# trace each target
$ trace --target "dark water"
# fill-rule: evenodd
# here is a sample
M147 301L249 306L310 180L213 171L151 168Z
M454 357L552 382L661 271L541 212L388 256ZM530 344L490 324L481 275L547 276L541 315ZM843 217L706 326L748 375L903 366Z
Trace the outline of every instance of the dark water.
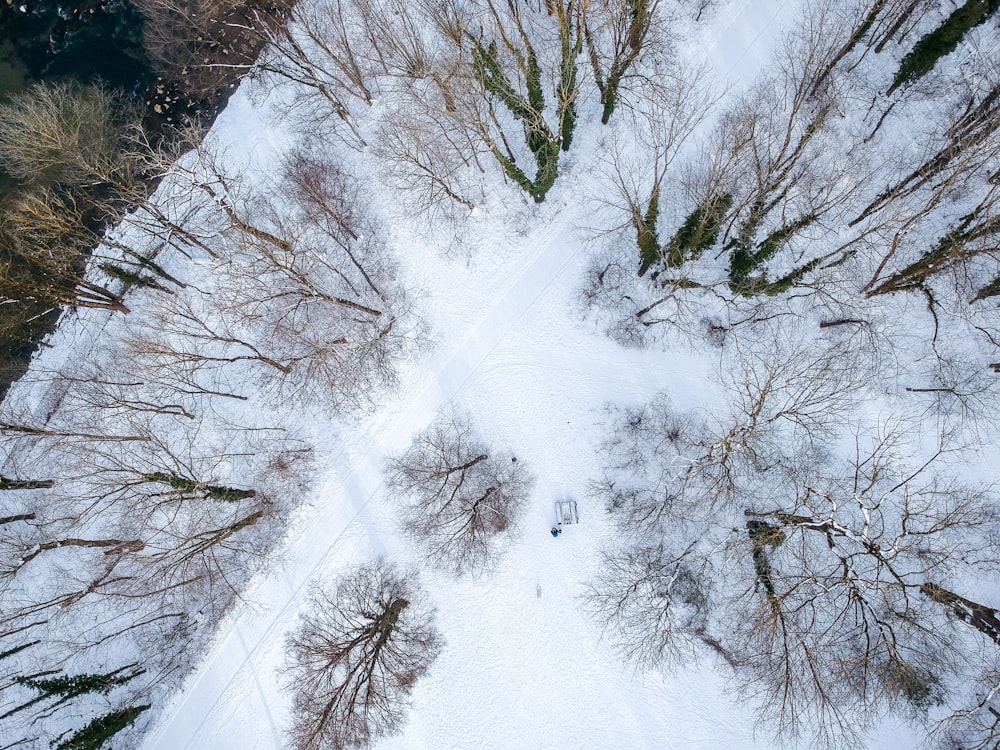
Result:
M101 83L141 97L153 77L142 44L143 18L127 0L90 0L62 3L51 0L0 0L0 102L8 95L22 91L37 81L74 81L86 84ZM14 187L8 176L0 168L0 198Z
M153 77L142 44L142 15L126 0L92 0L61 2L50 0L0 0L0 96L18 91L36 81L53 80L73 80L83 83L103 82L112 87L140 95Z

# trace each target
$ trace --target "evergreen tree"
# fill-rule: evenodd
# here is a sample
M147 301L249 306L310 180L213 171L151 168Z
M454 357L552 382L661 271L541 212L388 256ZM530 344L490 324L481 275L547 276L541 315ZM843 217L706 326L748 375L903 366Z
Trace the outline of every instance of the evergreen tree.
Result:
M126 683L143 673L144 669L122 674L136 665L134 663L102 675L94 673L74 675L66 675L45 679L37 679L21 677L14 678L17 684L34 689L38 694L35 698L12 709L1 715L0 720L48 698L60 697L53 706L60 705L80 695L91 693L107 694L116 686Z
M162 472L154 472L143 476L144 480L148 482L167 484L179 493L202 494L206 498L227 502L236 502L256 496L256 491L209 484L198 482L173 474Z
M119 732L132 724L141 713L149 708L149 704L123 709L99 717L93 720L66 740L55 746L55 750L100 750L106 742Z
M582 14L575 0L567 0L547 6L550 14L556 18L560 43L560 63L555 94L557 126L553 128L543 115L546 104L543 84L544 72L529 34L520 17L515 14L508 29L501 24L499 30L503 43L502 48L494 41L467 33L472 49L472 67L488 97L501 104L523 125L525 142L536 163L535 177L531 178L516 162L509 149L505 151L490 140L489 147L506 174L538 203L542 202L557 178L560 151L568 151L572 141L577 115L576 105L578 92L576 60L583 47ZM505 50L513 60L516 69L509 71L502 56ZM522 79L526 93L522 95L516 84L518 73ZM514 38L520 38L521 47L514 43Z
M969 30L985 22L1000 9L1000 0L969 0L954 10L942 24L921 38L914 47L902 60L892 84L887 93L891 94L900 85L912 83L930 72L940 59L953 52Z

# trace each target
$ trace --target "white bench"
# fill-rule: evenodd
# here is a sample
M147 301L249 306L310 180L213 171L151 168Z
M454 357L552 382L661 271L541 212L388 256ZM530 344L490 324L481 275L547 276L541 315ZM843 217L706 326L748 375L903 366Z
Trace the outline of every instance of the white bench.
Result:
M564 500L562 501L556 501L555 506L557 523L564 525L570 525L579 523L579 518L577 508L577 504L575 500Z

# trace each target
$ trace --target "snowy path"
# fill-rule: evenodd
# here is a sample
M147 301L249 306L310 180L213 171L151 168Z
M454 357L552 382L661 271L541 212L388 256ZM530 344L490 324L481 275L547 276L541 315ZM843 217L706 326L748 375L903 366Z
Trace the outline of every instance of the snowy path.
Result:
M213 650L167 713L183 717L182 721L166 722L147 739L146 748L206 748L199 740L199 733L214 716L228 687L246 682L247 672L253 673L257 653L289 620L308 582L336 550L344 534L358 520L368 502L378 493L382 459L392 438L396 444L410 433L397 431L376 442L358 441L373 447L355 460L346 473L331 480L351 489L351 500L357 503L353 515L339 516L314 507L310 521L298 537L286 539L285 545L298 551L296 559L282 565L260 589L250 592L249 599L267 603L267 611L247 610L222 627L230 632ZM512 278L500 298L481 307L487 314L473 321L454 349L444 354L429 383L405 405L405 414L387 407L373 428L376 433L383 430L387 412L395 424L406 426L428 421L431 404L449 402L508 330L567 265L566 247L553 242L551 229L527 244L543 251L519 277ZM264 703L262 707L275 747L280 746L279 735ZM251 680L260 688L257 674Z
M386 534L367 505L379 495L382 456L403 446L411 431L427 423L437 406L462 397L463 390L484 391L484 397L467 399L508 415L508 429L516 431L517 414L528 408L535 413L554 412L546 434L522 436L521 443L537 443L525 453L542 476L528 528L546 539L550 513L546 485L581 492L584 475L570 466L560 473L557 446L571 446L581 425L592 422L593 393L609 399L616 391L657 390L667 377L667 369L652 366L648 355L623 356L610 345L562 322L583 258L564 222L537 233L507 257L504 270L490 269L491 287L463 277L445 260L419 264L428 278L448 279L447 288L436 290L465 323L464 331L452 331L446 340L456 344L437 353L426 377L404 391L404 398L384 409L352 436L352 444L370 446L355 457L340 456L347 468L329 477L323 504L309 509L308 518L298 524L284 546L295 553L248 597L259 605L244 608L220 629L225 635L206 658L146 742L149 749L281 747L280 721L275 715L274 668L279 664L283 635L294 622L306 583L338 557L359 546L376 555L399 543L390 527ZM555 564L549 559L534 560L530 548L512 562L523 570L509 581L515 596L536 598L537 572ZM546 650L547 640L560 628L550 620L548 629L522 620L525 652ZM558 387L577 396L570 406L539 387L551 381L552 371L563 373ZM585 643L594 639L584 622L576 621L573 641ZM649 706L629 711L630 723L638 727ZM553 596L543 599L550 617L565 617L555 609ZM562 316L533 308L545 304L563 307ZM322 450L341 452L335 435ZM491 596L490 607L504 608L504 597ZM481 682L497 689L507 675ZM573 586L573 570L563 569L567 589ZM489 423L504 423L495 413L482 424L489 434ZM655 727L647 736L651 743L663 735ZM612 660L601 671L621 672ZM591 679L594 688L614 680ZM444 579L436 582L444 589L455 587ZM498 653L506 653L510 646L498 643ZM474 652L482 649L481 641L473 640ZM470 596L484 587L471 584ZM569 613L579 608L567 599ZM462 639L448 639L458 649ZM455 649L445 660L458 658ZM435 740L426 747L443 747ZM489 581L487 589L501 584Z
M471 407L486 435L516 445L540 476L525 535L532 538L513 552L495 581L455 583L426 574L428 589L453 603L441 622L450 646L441 661L456 662L455 670L442 666L436 674L480 673L479 681L464 687L460 704L468 704L469 692L503 694L520 670L503 663L518 649L542 702L517 701L521 713L504 716L510 734L530 728L535 747L564 747L558 736L542 743L547 701L574 715L580 691L598 714L604 690L613 686L623 694L617 710L600 717L601 732L591 725L577 741L596 749L621 731L633 747L657 747L669 728L649 719L651 700L605 646L598 649L591 626L572 601L580 569L592 566L601 528L593 514L576 539L558 540L572 556L551 559L551 497L566 492L579 497L590 470L581 435L594 421L593 406L618 395L646 396L664 386L674 371L666 358L654 363L648 354L623 352L574 326L565 314L584 259L566 223L557 223L529 238L478 281L476 269L457 269L448 261L424 259L411 271L447 280L445 294L454 320L464 321L464 328L447 332L452 348L441 348L400 397L353 433L352 444L370 446L363 454L338 459L347 469L333 472L320 494L324 501L297 524L285 546L291 555L248 596L257 605L245 607L221 627L224 635L146 740L145 748L279 748L286 707L274 684L284 633L293 625L306 586L319 572L353 557L390 552L396 560L408 556L377 504L383 455L404 446L411 432L427 423L437 406L455 400ZM447 709L455 686L436 684L433 674L422 691L428 711L414 716L414 731L389 747L507 747L500 732L459 731ZM485 632L474 612L464 612L470 600L483 611L492 611L502 627ZM575 645L566 653L549 645L561 639ZM519 424L532 426L534 434L519 434ZM336 435L324 449L338 452ZM483 661L483 651L494 652L496 659ZM516 643L509 642L511 628L518 632ZM569 657L574 669L558 664ZM573 394L570 404L558 393Z

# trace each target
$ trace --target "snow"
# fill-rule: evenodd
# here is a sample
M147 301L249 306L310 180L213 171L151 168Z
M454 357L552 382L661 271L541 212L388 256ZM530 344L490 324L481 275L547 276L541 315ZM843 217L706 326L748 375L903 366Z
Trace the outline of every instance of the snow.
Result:
M713 352L632 351L616 345L580 319L576 297L589 255L586 242L587 207L570 198L600 190L578 171L565 174L541 207L490 205L478 208L464 229L468 254L442 252L431 238L405 233L406 219L394 223L403 279L418 292L419 308L437 344L405 373L399 391L374 413L349 426L315 421L316 438L330 465L312 504L301 513L288 536L280 562L246 594L246 601L222 624L218 641L162 715L142 746L146 750L218 749L247 750L282 747L282 728L289 724L289 702L282 688L283 639L295 623L309 585L355 562L381 555L418 567L420 560L402 537L381 494L384 457L401 452L441 407L451 403L469 411L484 437L528 463L538 479L520 537L493 576L455 581L428 568L420 572L447 647L415 691L406 732L378 744L384 750L545 748L771 748L769 732L755 732L755 719L728 694L721 674L703 666L665 674L637 671L625 662L587 614L582 597L612 530L588 497L586 482L596 474L594 449L603 404L645 401L666 388L684 408L707 404L713 399ZM761 0L718 7L698 51L726 84L747 85L767 59L798 3ZM261 158L274 137L246 94L235 97L216 125L216 134ZM555 499L576 498L582 523L551 538ZM528 228L520 238L511 229L523 220ZM580 139L603 137L591 127Z
M550 748L772 748L771 734L729 693L722 672L706 663L664 674L637 670L625 661L587 613L583 596L613 529L588 494L587 482L597 474L596 451L603 405L644 402L665 389L682 409L705 407L717 400L716 351L625 350L583 319L576 299L590 257L587 227L591 204L576 197L600 195L599 175L578 160L567 169L543 206L530 206L508 185L465 221L460 251L446 251L448 237L418 230L390 193L376 189L374 198L390 219L402 277L412 290L434 344L404 366L399 387L370 414L334 421L319 410L303 410L303 427L317 447L319 477L311 501L297 512L279 555L222 623L214 644L159 717L141 745L146 750L260 750L283 747L290 707L282 675L284 640L297 621L310 586L354 563L381 556L419 568L419 557L401 534L382 489L385 457L400 453L443 406L456 405L469 412L484 438L529 466L538 479L518 537L493 575L455 580L429 568L421 570L421 582L434 605L446 648L416 689L405 733L379 743L380 750ZM768 60L800 6L799 0L749 0L716 6L688 51L692 64L707 63L723 87L747 88ZM266 169L294 136L268 117L266 96L243 87L219 118L212 134L235 160ZM553 539L554 501L566 498L578 502L580 523ZM870 747L914 746L918 740L888 721L870 739ZM579 150L598 149L608 136L597 125L581 125ZM369 153L345 157L365 164ZM92 336L78 333L84 347Z
M794 20L800 8L800 0L758 0L752 3L726 3L713 11L715 17L710 25L706 25L700 50L694 53L695 57L702 56L720 82L727 87L748 87L770 60L773 52L790 22Z
M381 468L386 455L400 452L441 406L452 402L469 411L483 435L527 463L539 478L519 543L508 553L495 577L457 581L423 569L422 581L438 610L438 622L448 647L415 692L411 724L403 737L386 741L384 748L513 747L529 738L534 746L602 748L618 740L635 747L660 747L667 736L688 747L699 742L756 748L751 721L723 696L723 687L711 672L683 672L670 678L634 674L610 645L601 641L579 598L609 531L600 509L588 504L586 482L594 473L593 446L600 409L606 401L644 400L666 387L694 402L702 397L711 361L695 358L679 361L671 354L624 350L586 328L573 316L580 273L587 258L568 212L547 204L539 211L542 228L497 253L481 252L467 266L420 245L416 237L395 244L415 250L402 256L404 275L425 291L425 304L438 345L410 372L396 397L343 434L335 426L317 427L322 452L331 456L331 470L316 494L319 500L303 514L285 542L285 559L247 594L248 603L221 628L223 636L149 737L144 748L280 748L280 727L287 725L288 704L279 688L283 637L294 624L308 585L350 563L381 555L418 565L418 559L394 526L392 508L383 504ZM582 523L553 540L554 500L565 497L577 498ZM698 710L703 705L726 706L708 713Z

